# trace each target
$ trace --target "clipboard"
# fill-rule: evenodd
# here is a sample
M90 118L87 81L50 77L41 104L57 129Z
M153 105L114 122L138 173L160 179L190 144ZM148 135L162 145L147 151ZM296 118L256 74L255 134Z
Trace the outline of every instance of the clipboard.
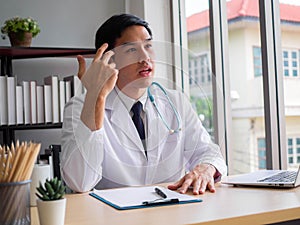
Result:
M187 194L181 194L175 191L170 190L164 187L154 186L140 186L138 187L129 187L113 189L97 190L96 189L92 192L89 195L111 206L116 209L121 210L136 209L141 208L161 206L177 204L198 203L203 200L195 196L185 195ZM166 194L167 198L162 198L155 192L155 188L159 188L161 190Z

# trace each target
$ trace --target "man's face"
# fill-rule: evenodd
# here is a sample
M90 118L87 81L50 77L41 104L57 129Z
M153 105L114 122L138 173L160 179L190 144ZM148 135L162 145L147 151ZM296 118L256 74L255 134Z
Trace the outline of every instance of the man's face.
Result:
M114 52L115 52L114 59L116 66L119 70L117 85L120 90L129 88L132 89L144 89L150 85L153 79L154 71L154 66L153 59L154 55L151 37L145 27L137 25L133 25L124 30L121 37L116 40Z

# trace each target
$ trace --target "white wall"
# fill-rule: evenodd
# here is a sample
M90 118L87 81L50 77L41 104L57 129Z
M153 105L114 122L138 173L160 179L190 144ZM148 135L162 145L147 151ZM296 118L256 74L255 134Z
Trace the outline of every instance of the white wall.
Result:
M0 24L2 25L6 19L16 16L26 17L30 16L37 20L41 28L41 32L37 37L33 39L32 46L35 47L83 47L94 48L94 36L97 29L107 18L114 14L125 12L125 4L123 0L90 0L86 1L76 0L53 0L49 1L43 0L0 0ZM37 80L40 84L44 77L49 75L58 74L62 77L72 74L76 74L77 70L77 63L75 58L45 58L39 59L13 60L13 66L14 74L18 76L18 81L25 80ZM50 144L60 144L60 130L55 129L51 130L24 130L16 132L16 138L22 140L30 140L42 142L42 150L46 148ZM9 40L4 40L0 39L0 46L10 46Z
M124 12L125 8L124 0L90 0L86 1L74 0L53 0L49 1L43 0L0 0L0 19L1 25L8 18L18 15L24 17L31 16L39 22L41 28L41 32L33 41L33 46L64 47L94 47L94 35L96 30L101 23L111 15L117 13ZM9 40L0 40L0 46L9 45Z

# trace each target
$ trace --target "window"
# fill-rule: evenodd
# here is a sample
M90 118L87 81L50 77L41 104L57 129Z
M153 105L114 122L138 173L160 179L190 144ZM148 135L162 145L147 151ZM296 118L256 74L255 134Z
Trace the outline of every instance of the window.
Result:
M229 174L233 174L252 171L259 168L281 168L286 169L290 165L300 164L300 142L295 135L295 131L300 130L300 106L299 95L300 79L283 79L287 78L298 78L300 74L299 64L300 60L300 45L298 41L300 21L300 3L291 3L296 5L281 4L281 0L267 1L251 0L253 1L225 0L215 1L187 0L194 10L201 3L209 3L210 10L202 9L187 16L187 34L189 50L200 53L206 50L211 60L211 68L216 74L208 73L206 78L199 76L199 82L203 85L212 81L213 91L211 96L213 100L219 95L214 91L221 85L223 97L221 104L217 101L212 107L217 108L223 108L215 110L212 119L217 126L217 132L225 126L225 141L229 140L229 147L225 144L226 155L229 167ZM214 82L219 75L223 78L223 83ZM228 102L228 92L236 93L233 97ZM201 94L193 92L190 96L195 98ZM230 84L230 90L225 86L228 79ZM219 114L225 115L220 121ZM203 71L199 68L198 72L203 75ZM275 12L279 9L281 10L280 15ZM228 105L231 111L227 113ZM282 35L277 32L281 29ZM210 43L214 48L210 49ZM228 17L227 21L222 18ZM286 135L292 138L287 139ZM192 82L190 86L192 90Z
M260 169L266 169L267 165L266 156L265 127L264 98L262 78L262 54L260 44L261 37L260 32L260 24L259 17L252 18L235 14L233 10L237 10L234 5L238 2L234 0L227 3L228 35L229 35L228 42L230 81L230 90L234 90L237 94L238 98L231 98L231 122L232 136L234 139L231 144L232 148L228 153L230 161L233 165L230 165L230 174L246 173ZM248 1L252 7L258 4L259 0ZM235 20L232 20L232 16L236 16ZM239 26L241 22L244 26Z
M299 65L300 59L300 44L296 39L300 34L300 32L298 28L300 24L300 20L297 18L300 18L299 14L297 14L297 17L289 17L293 20L286 21L282 21L280 26L281 34L282 57L283 75L283 88L284 104L285 105L281 106L285 113L283 118L285 123L285 131L287 139L286 148L286 157L282 157L283 161L285 158L287 162L287 169L293 169L297 168L300 164L300 136L299 132L300 128L300 98L299 100L300 92L300 69ZM283 4L280 9L280 18L286 18L291 15L295 12L299 12L300 8L300 1L295 1L288 6ZM290 10L286 11L287 7Z
M297 50L283 50L283 66L284 76L287 77L299 77L299 51Z
M288 138L288 162L289 164L293 164L294 162L293 157L294 159L293 154L293 140L292 138Z
M299 51L295 50L284 50L282 56L283 54L283 66L284 76L287 77L298 77L299 75ZM254 72L254 76L257 77L262 76L262 72L261 53L261 48L259 47L253 47L253 58Z
M259 47L253 47L253 57L254 73L254 77L258 77L262 76L262 70L261 53L261 48Z
M300 137L293 137L295 138L289 137L287 141L288 149L288 160L289 168L297 168L300 163Z
M289 138L287 139L288 159L289 168L298 168L298 166L300 163L300 137L295 137L297 138ZM258 153L258 161L259 169L266 169L266 153L265 138L259 138L257 139Z
M189 92L190 100L201 121L203 125L206 129L211 135L214 140L213 115L213 98L212 83L211 66L210 37L209 22L208 5L209 1L197 0L187 0L185 9L190 11L186 11L187 17L187 23L189 23L189 18L192 14L196 12L201 14L201 18L193 34L190 35L189 32L193 32L193 28L188 25L187 30L188 45L188 49L192 54L189 55L189 65L193 67L194 65L193 61L197 61L197 72L196 74L193 68L189 68L190 73L189 76ZM202 36L200 41L199 36Z
M266 149L265 138L258 138L257 140L258 156L258 168L261 169L266 169Z
M190 72L189 76L190 84L191 86L200 85L210 82L210 67L207 53L203 54L201 54L197 56L190 57L189 62L189 72Z
M190 73L189 76L190 92L190 96L191 102L193 106L204 126L211 135L213 130L212 116L213 118L212 94L211 85L212 85L210 77L210 68L209 57L208 53L203 53L196 56L190 57L189 62L190 67L189 69Z

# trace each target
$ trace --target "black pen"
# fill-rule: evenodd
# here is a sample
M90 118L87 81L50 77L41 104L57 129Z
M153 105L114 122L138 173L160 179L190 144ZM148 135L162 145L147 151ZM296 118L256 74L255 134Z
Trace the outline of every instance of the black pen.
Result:
M163 191L156 187L155 186L155 190L156 194L157 194L161 197L163 198L167 198L167 196Z
M177 198L173 198L175 199L166 199L159 201L145 201L141 203L144 205L149 206L162 205L175 204L179 203L179 199Z

